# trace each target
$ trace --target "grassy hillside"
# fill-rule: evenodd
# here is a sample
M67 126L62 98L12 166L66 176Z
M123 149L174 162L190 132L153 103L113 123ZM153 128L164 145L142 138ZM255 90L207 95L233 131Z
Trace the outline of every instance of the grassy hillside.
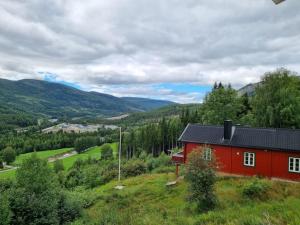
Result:
M170 103L169 102L163 101L149 100L151 104L145 99L145 101L128 101L111 95L95 92L87 92L61 84L37 80L23 80L15 81L0 79L0 106L20 112L24 112L41 116L42 115L46 115L54 117L73 117L96 116L108 116L131 112L142 111L160 107Z
M63 149L49 150L45 151L41 151L34 153L29 153L18 155L16 159L13 163L13 165L17 166L21 164L23 160L30 158L33 155L31 154L35 154L40 158L45 159L68 152L73 149L71 148L61 148Z
M92 148L87 151L80 154L75 155L68 158L62 159L62 161L64 165L65 169L69 169L74 163L79 158L83 160L88 159L89 157L97 159L99 159L101 155L101 146L97 146ZM118 145L117 143L113 143L111 144L110 144L114 152L114 154L115 156L117 151Z
M97 159L99 159L101 155L101 146L96 146L83 153L75 155L72 156L64 159L62 159L62 161L66 170L70 168L78 158L84 160L89 158L89 157ZM69 151L73 148L64 148L62 149L52 150L36 152L36 153L39 158L46 159ZM4 171L0 173L0 179L14 178L16 170L7 170L9 171ZM27 154L22 154L18 156L17 156L16 160L13 164L14 166L18 166L23 160L28 158L32 156L33 153L25 153ZM116 143L112 143L110 144L114 152L114 155L118 154L117 153L118 148L118 144Z
M176 225L209 224L213 225L220 224L240 225L279 224L299 224L300 218L300 184L265 180L270 186L266 199L262 200L248 199L242 196L242 187L254 178L221 178L217 183L216 191L219 201L219 205L216 210L206 213L197 213L193 204L187 201L188 188L186 182L182 179L176 186L166 187L166 182L174 179L174 174L149 174L124 180L123 183L126 187L122 191L113 189L117 183L114 181L95 189L89 192L96 200L93 206L85 210L83 217L72 224L75 225L92 224L119 225L127 224L134 225Z

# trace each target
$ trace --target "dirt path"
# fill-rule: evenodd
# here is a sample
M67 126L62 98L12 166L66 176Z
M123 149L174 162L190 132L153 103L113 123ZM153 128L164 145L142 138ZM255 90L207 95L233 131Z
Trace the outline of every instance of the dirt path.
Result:
M68 152L62 155L56 157L52 157L48 158L48 161L49 163L52 162L63 159L73 156L77 154L79 154L75 151L71 151L73 152Z

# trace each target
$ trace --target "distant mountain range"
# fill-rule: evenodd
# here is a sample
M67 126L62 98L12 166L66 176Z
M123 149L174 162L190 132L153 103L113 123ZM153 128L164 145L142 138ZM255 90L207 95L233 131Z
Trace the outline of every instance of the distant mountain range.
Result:
M14 112L20 112L29 113L33 115L41 115L52 117L67 117L72 118L76 117L97 116L110 116L119 115L125 113L147 111L176 103L169 101L158 100L143 98L126 97L120 98L111 95L95 92L87 92L68 86L62 84L38 80L26 79L25 80L13 81L4 79L0 79L0 111L4 112L8 110Z

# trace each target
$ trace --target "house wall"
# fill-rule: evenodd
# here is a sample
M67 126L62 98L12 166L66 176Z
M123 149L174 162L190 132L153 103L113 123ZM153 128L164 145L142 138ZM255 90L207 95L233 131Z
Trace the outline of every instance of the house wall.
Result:
M288 163L289 157L296 157L300 158L300 153L279 151L263 150L243 148L233 147L214 145L209 145L213 150L215 156L219 166L219 171L234 174L251 176L256 175L272 178L273 177L285 179L296 180L300 181L300 173L294 173L288 171ZM255 153L255 167L244 166L244 152L250 152ZM188 154L201 145L202 144L190 143L185 143L184 148L184 162L187 162Z

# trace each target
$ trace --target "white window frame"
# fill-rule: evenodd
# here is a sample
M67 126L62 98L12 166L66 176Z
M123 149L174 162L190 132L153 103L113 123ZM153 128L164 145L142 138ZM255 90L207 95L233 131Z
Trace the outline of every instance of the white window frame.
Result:
M300 173L300 158L294 157L289 157L288 170L290 172L296 173Z
M255 167L255 153L251 152L244 152L244 166Z
M211 161L212 159L212 149L210 148L205 148L203 152L203 159L207 161Z

